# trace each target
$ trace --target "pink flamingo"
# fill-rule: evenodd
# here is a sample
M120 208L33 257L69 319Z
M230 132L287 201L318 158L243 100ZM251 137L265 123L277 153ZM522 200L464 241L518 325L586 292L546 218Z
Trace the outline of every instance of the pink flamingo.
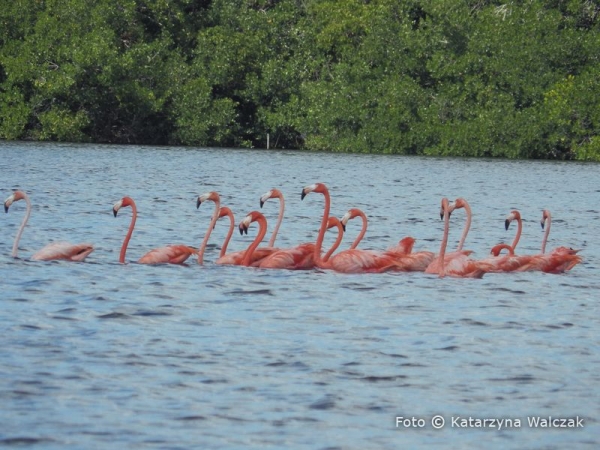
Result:
M30 257L33 260L43 260L45 261L52 260L83 261L94 249L93 245L88 243L72 244L65 242L55 242L47 245ZM21 200L25 200L26 206L26 212L16 236L13 246L11 256L17 259L18 251L18 246L21 236L30 216L31 210L31 203L26 193L22 191L17 190L6 199L4 203L5 212L8 213L9 207L15 202Z
M156 248L143 255L137 262L141 264L181 264L187 260L191 255L197 253L196 249L185 245L170 245L168 246ZM132 235L137 218L137 208L135 202L131 197L126 196L114 204L113 209L114 218L116 217L119 210L123 207L131 207L132 211L132 216L128 231L124 240L120 251L119 262L124 263L129 241Z
M214 211L212 216L207 230L202 241L198 250L198 264L203 264L203 258L208 241L212 231L215 227L216 223L220 216L220 195L215 191L211 191L200 195L197 199L196 204L197 210L201 204L207 201L212 201L215 205Z
M396 271L424 271L434 258L434 252L421 252L411 253L416 239L407 236L399 241L397 245L388 249L382 253L377 253L382 256L393 258L397 265L391 270ZM348 221L359 216L362 220L362 226L361 231L349 249L355 249L366 233L368 221L366 214L361 210L357 208L352 208L342 217L341 221L345 228Z
M432 261L426 269L425 273L437 274L441 277L447 275L455 277L481 278L486 271L475 261L471 260L464 253L456 252L449 258L446 257L446 249L448 241L450 212L453 208L449 204L448 200L445 197L442 201L442 214L444 222L444 232L438 256Z
M330 197L329 192L325 184L318 183L304 187L301 197L303 200L305 196L312 192L324 194L325 202L324 212L314 252L314 256L315 266L322 269L331 269L343 273L378 273L391 270L397 266L393 258L381 255L375 252L356 249L351 249L343 251L333 256L325 262L321 256L321 251L325 233L327 228L330 209Z
M522 221L520 213L518 210L512 210L506 218L505 221L505 230L509 230L508 229L512 221L517 220L517 229L515 237L511 245L514 254L516 247L519 242L521 236L522 230Z
M240 222L239 226L240 234L248 234L248 229L251 223L257 222L259 226L259 231L257 235L246 251L242 252L241 258L236 254L231 263L235 265L250 266L258 266L261 260L278 250L272 247L257 248L265 236L267 231L267 221L263 214L257 211L252 211ZM226 256L233 256L230 254Z
M278 198L280 206L279 211L277 222L269 242L268 247L274 247L276 238L282 222L284 214L285 206L284 196L279 189L274 188L263 194L260 198L260 207L262 208L266 201L270 198Z

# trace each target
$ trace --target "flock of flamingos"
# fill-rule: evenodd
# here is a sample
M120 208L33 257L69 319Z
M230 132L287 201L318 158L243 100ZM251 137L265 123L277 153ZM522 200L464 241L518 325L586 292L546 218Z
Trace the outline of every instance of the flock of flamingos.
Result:
M490 257L480 260L468 258L472 251L462 249L471 223L471 210L467 201L461 198L452 203L442 198L440 215L444 222L444 231L438 255L427 251L413 252L415 238L405 237L395 246L384 251L363 250L356 248L367 231L367 218L361 210L352 207L341 219L330 217L330 194L325 184L317 183L305 187L300 195L303 200L308 194L316 193L324 195L324 210L316 242L305 243L291 248L275 248L275 240L285 212L283 194L277 189L272 189L260 198L260 207L270 198L278 198L280 203L279 216L268 246L259 247L267 232L267 221L259 211L252 211L238 225L240 233L246 233L253 222L257 222L259 230L257 236L245 251L227 253L227 247L235 227L233 214L229 207L221 206L218 192L209 192L198 197L197 206L209 201L214 203L214 213L199 249L184 245L171 245L151 250L137 261L143 264L181 264L195 254L199 264L203 264L203 257L211 232L220 218L229 217L229 230L215 264L251 266L267 269L288 269L292 270L327 269L343 273L377 273L391 271L414 271L445 276L479 278L491 272L538 271L549 273L562 273L569 270L582 261L576 250L561 246L547 253L545 249L551 224L551 217L548 210L544 210L541 225L545 230L540 254L518 256L515 252L522 230L521 214L514 209L506 218L505 225L507 230L512 221L517 221L517 232L512 244L499 244L492 248ZM82 261L95 249L90 243L74 244L57 242L47 245L32 256L31 260L59 260ZM457 250L447 253L450 214L461 207L466 211L466 222ZM135 226L137 211L134 199L125 197L114 204L113 211L115 218L120 209L129 206L132 210L132 218L120 251L119 262L125 263L126 251ZM26 212L14 242L12 256L17 258L18 244L31 212L31 204L27 194L22 191L16 191L4 201L5 213L15 201L24 200L26 204ZM347 222L356 217L362 218L362 229L349 249L335 253L341 243ZM326 230L337 227L338 233L335 243L323 254L322 247Z

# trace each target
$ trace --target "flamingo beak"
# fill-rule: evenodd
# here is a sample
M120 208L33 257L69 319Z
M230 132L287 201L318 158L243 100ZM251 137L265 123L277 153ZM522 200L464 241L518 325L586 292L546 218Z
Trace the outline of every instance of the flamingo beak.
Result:
M505 222L505 230L508 230L511 222L509 219L506 219Z
M123 200L119 200L119 201L115 203L113 207L113 212L115 218L117 215L118 210L122 207Z
M262 208L265 202L261 199L260 200L260 207Z
M197 209L199 208L202 202L200 197L198 197L196 204Z

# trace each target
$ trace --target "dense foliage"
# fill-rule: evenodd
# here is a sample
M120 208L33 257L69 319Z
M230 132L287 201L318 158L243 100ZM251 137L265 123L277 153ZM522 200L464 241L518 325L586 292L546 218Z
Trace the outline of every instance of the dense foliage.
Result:
M244 147L265 147L268 134L271 147L354 152L600 160L600 3L595 0L64 0L1 0L0 15L0 138L110 143L168 144Z

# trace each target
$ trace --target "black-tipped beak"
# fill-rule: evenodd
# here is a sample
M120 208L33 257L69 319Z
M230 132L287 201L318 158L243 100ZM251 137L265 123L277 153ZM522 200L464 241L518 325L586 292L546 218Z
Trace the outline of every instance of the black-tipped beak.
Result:
M541 225L542 231L544 228L545 222L543 221L542 220Z
M510 220L506 219L505 222L505 230L508 230L510 224Z
M241 235L247 234L247 228L244 224L240 224L239 226L239 230Z
M5 213L7 213L9 208L8 207L5 203L4 207Z
M115 209L113 209L113 213L114 217L117 217L117 210Z
M198 210L198 208L199 208L202 202L201 201L199 197L197 200L196 206Z
M346 225L342 223L343 232L346 232Z
M304 190L303 190L301 194L301 200L303 200L305 198L306 194Z
M260 208L262 208L265 202L262 200L260 200Z

